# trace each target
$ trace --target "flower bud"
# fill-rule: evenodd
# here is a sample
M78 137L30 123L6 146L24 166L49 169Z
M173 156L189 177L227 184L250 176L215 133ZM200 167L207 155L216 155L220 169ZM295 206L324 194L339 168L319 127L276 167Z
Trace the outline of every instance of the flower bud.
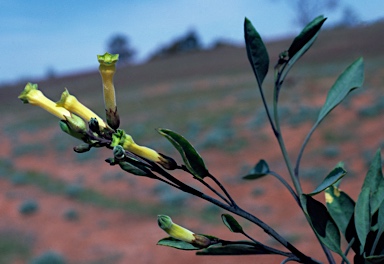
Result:
M24 91L17 97L20 99L25 103L29 103L29 104L38 106L49 112L54 115L63 120L67 119L65 118L71 116L71 112L64 108L56 105L57 104L46 97L44 95L39 89L38 91L38 86L37 84L27 83L26 87L25 85Z
M78 101L76 97L72 95L71 96L66 88L65 91L62 93L61 100L56 103L58 107L59 106L63 107L69 111L74 113L85 119L88 123L91 119L92 118L96 118L99 124L99 127L102 129L106 128L107 126L103 120L92 111L88 108Z
M158 224L160 228L164 230L167 234L176 239L195 245L203 248L208 247L211 243L210 239L209 238L202 235L195 234L191 231L172 222L172 220L169 216L163 215L158 215Z
M124 159L125 155L125 151L123 147L119 145L118 145L113 148L113 154L115 158L115 159L120 160Z
M124 170L135 175L152 177L152 173L139 161L132 158L126 156L126 153L124 149L121 145L116 145L113 149L114 158L111 159L107 161L110 165L113 165L117 164Z
M99 124L96 118L91 118L89 122L88 121L89 127L89 128L91 131L97 133L95 134L100 134L100 129Z
M84 153L89 151L90 150L92 146L86 143L83 143L79 145L74 147L74 151L78 153Z
M98 55L98 60L100 64L99 69L102 78L103 86L104 103L105 107L106 115L106 119L109 126L116 130L120 124L120 120L116 105L115 90L113 80L114 75L116 71L116 65L115 65L118 60L119 54L114 54L106 53L103 55Z

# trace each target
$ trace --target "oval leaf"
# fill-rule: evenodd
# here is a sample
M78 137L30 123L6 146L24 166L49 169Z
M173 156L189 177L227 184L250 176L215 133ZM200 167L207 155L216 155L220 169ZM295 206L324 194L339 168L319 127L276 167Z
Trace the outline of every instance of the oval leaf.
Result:
M244 26L244 35L246 47L247 55L249 61L252 67L253 71L258 83L258 86L261 88L269 67L269 58L267 50L259 34L254 27L250 21L245 17Z
M312 41L311 45L314 41L313 37L317 36L317 34L321 28L326 19L323 15L319 16L309 23L293 41L291 45L288 50L288 54L290 58L294 57L296 54L306 46L306 44L312 40ZM305 51L301 52L300 56L304 54L305 52L310 47L306 47Z
M361 244L361 250L360 254L362 254L364 249L367 236L370 230L371 223L370 202L370 190L367 186L366 188L362 188L361 192L356 203L354 217L356 230L358 238Z
M334 186L330 186L329 188L325 190L326 204L329 212L331 216L335 221L341 232L346 236L347 228L353 217L355 205L355 203L352 198L349 197L345 192L341 191Z
M171 237L166 237L168 238L164 238L158 241L157 245L159 245L171 247L182 250L197 250L202 249L189 243L179 240L175 239Z
M254 168L250 171L248 175L244 176L243 179L251 180L260 178L266 175L270 172L268 164L262 159L256 164Z
M135 165L132 163L128 161L119 161L118 163L121 169L128 172L138 176L146 176L150 177L151 175L150 171L145 167L144 166L139 164Z
M223 221L223 222L228 228L231 232L238 233L243 233L243 230L241 226L235 219L235 218L228 214L222 214L221 217Z
M359 58L348 67L338 78L334 84L329 91L325 103L320 111L316 124L320 123L327 114L334 108L343 101L346 96L353 90L357 88L362 86L364 78L364 66L363 59Z
M381 204L384 200L384 179L382 170L381 165L381 151L382 150L378 149L371 163L365 178L364 183L362 188L369 188L371 192L370 207L371 205L371 216L376 212Z
M321 184L313 191L310 193L308 194L310 195L314 195L319 193L326 189L339 180L344 176L345 176L347 172L346 171L342 166L339 165L333 169L325 178Z
M157 131L171 142L181 155L185 165L192 174L197 178L202 179L210 174L209 173L205 165L203 160L199 154L189 142L182 136L168 129L158 129Z
M331 250L340 255L343 256L340 246L340 235L339 230L336 224L328 212L325 206L321 203L311 197L311 196L303 194L301 196L301 200L304 211L308 216L312 227L315 231L317 235L321 242L325 245Z

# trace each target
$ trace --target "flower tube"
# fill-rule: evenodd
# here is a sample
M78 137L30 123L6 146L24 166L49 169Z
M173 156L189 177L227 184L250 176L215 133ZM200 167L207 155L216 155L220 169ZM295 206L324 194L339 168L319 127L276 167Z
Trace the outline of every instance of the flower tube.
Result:
M158 224L160 228L164 230L167 234L174 238L203 248L208 247L211 243L210 239L202 235L200 235L196 234L189 230L183 227L172 222L172 220L169 216L163 215L158 215Z
M176 162L171 158L164 155L150 148L136 144L133 139L130 135L126 134L124 130L118 129L117 132L112 135L112 142L111 147L118 146L116 145L121 145L124 149L133 153L136 155L159 164L163 167L167 169L175 169L177 166Z
M90 118L96 118L101 129L107 128L107 126L103 120L101 118L88 108L78 101L76 97L70 94L69 93L67 89L64 89L66 90L62 93L61 100L56 103L57 106L59 106L63 107L69 111L74 113L78 115L84 119L88 122L92 119Z
M64 108L65 107L57 106L56 103L49 99L39 90L38 91L38 86L37 84L27 83L23 91L18 97L24 103L29 103L29 104L38 106L61 119L61 120L65 120L66 118L71 116L71 112Z
M119 54L114 54L106 53L103 55L98 55L98 60L100 64L99 69L100 74L102 78L103 88L104 102L106 114L106 119L109 126L116 130L120 124L120 120L119 115L117 109L115 93L115 89L113 81L113 78L116 71L116 65L115 65L118 60Z

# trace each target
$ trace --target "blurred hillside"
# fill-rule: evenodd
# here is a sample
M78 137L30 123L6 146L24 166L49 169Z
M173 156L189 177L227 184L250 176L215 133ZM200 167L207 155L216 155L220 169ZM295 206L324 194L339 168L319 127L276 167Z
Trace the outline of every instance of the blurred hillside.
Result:
M111 151L94 149L84 154L73 153L72 147L80 142L61 132L56 118L36 107L22 104L17 98L25 86L24 82L17 85L0 88L1 138L0 161L0 244L9 246L10 250L2 255L18 260L24 260L51 249L61 252L74 263L126 263L133 258L138 263L165 263L183 259L184 264L197 263L192 252L186 260L182 252L155 247L156 241L166 235L156 227L155 216L160 213L175 216L180 222L201 233L219 234L227 231L219 222L220 210L145 178L135 177L107 164L103 161L112 155ZM153 60L145 64L120 67L115 77L118 108L122 120L121 125L139 144L150 146L181 161L171 145L154 130L159 127L175 130L188 138L203 156L210 171L221 181L240 204L276 227L307 252L316 252L314 238L303 226L303 220L285 189L268 177L254 185L244 182L240 177L260 159L266 159L272 168L286 177L286 171L275 140L268 125L252 71L247 59L244 47L220 46L219 48ZM384 145L382 126L384 111L384 48L382 35L384 22L355 28L341 28L322 31L314 45L297 64L286 79L281 95L280 114L288 151L293 157L317 115L328 91L339 74L358 57L363 56L365 61L366 79L363 88L356 91L324 121L314 135L304 155L301 172L305 191L317 184L338 161L344 160L349 174L343 186L355 198L369 161L378 147ZM103 116L102 84L100 74L96 71L82 74L46 80L26 80L38 83L40 89L54 101L58 100L65 87L83 103ZM292 40L282 40L266 44L271 59L270 72L265 81L264 88L269 101L272 94L272 70L279 53L288 48ZM261 242L272 242L259 230L253 230ZM222 263L233 263L235 259L225 258ZM193 179L184 177L183 180L197 184ZM199 224L200 218L205 221L204 225Z
M167 127L182 132L188 131L196 120L204 126L225 113L235 114L241 112L254 113L259 103L257 99L258 95L252 72L246 57L246 53L243 47L221 46L217 49L189 53L152 61L141 65L127 66L119 69L115 77L118 107L122 121L122 127L130 126L132 135L142 137L149 131L153 137L153 129L157 127ZM382 43L382 33L384 22L353 28L341 28L322 31L318 39L310 50L295 67L286 83L287 89L297 84L296 80L303 82L312 78L323 77L335 78L347 65L360 56L364 57L366 65L366 73L368 77L372 70L377 70L383 62L384 50ZM65 87L80 100L103 115L101 80L98 72L89 72L84 74L38 81L39 87L46 95L56 101ZM18 85L0 88L0 110L4 119L11 125L28 120L31 124L35 121L48 119L42 111L36 107L22 106L17 97L25 85L24 81ZM282 40L266 44L271 59L270 72L272 72L274 64L279 53L289 47L291 40ZM241 105L231 106L212 107L211 105L222 101L231 96L241 97ZM273 74L269 74L265 84L265 90L270 91L272 86L271 79ZM95 58L95 66L99 65ZM16 118L19 114L23 118Z

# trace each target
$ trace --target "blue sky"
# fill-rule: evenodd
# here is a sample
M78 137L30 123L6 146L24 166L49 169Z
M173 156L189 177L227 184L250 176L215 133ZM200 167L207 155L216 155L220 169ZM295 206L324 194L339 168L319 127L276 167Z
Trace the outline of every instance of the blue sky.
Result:
M129 36L132 45L137 51L137 58L142 60L157 49L159 45L166 44L191 29L196 30L204 45L209 45L217 39L223 39L243 44L243 19L248 16L265 41L298 33L301 29L293 23L295 12L287 6L290 0L151 0L116 0L102 1L60 0L56 1L48 0L0 0L0 46L3 61L0 65L0 84L43 77L51 67L57 74L68 74L97 69L98 65L96 55L106 52L107 41L113 34L120 33ZM343 0L353 7L363 22L373 21L384 17L384 4L382 0ZM326 12L328 25L340 20L340 12Z

